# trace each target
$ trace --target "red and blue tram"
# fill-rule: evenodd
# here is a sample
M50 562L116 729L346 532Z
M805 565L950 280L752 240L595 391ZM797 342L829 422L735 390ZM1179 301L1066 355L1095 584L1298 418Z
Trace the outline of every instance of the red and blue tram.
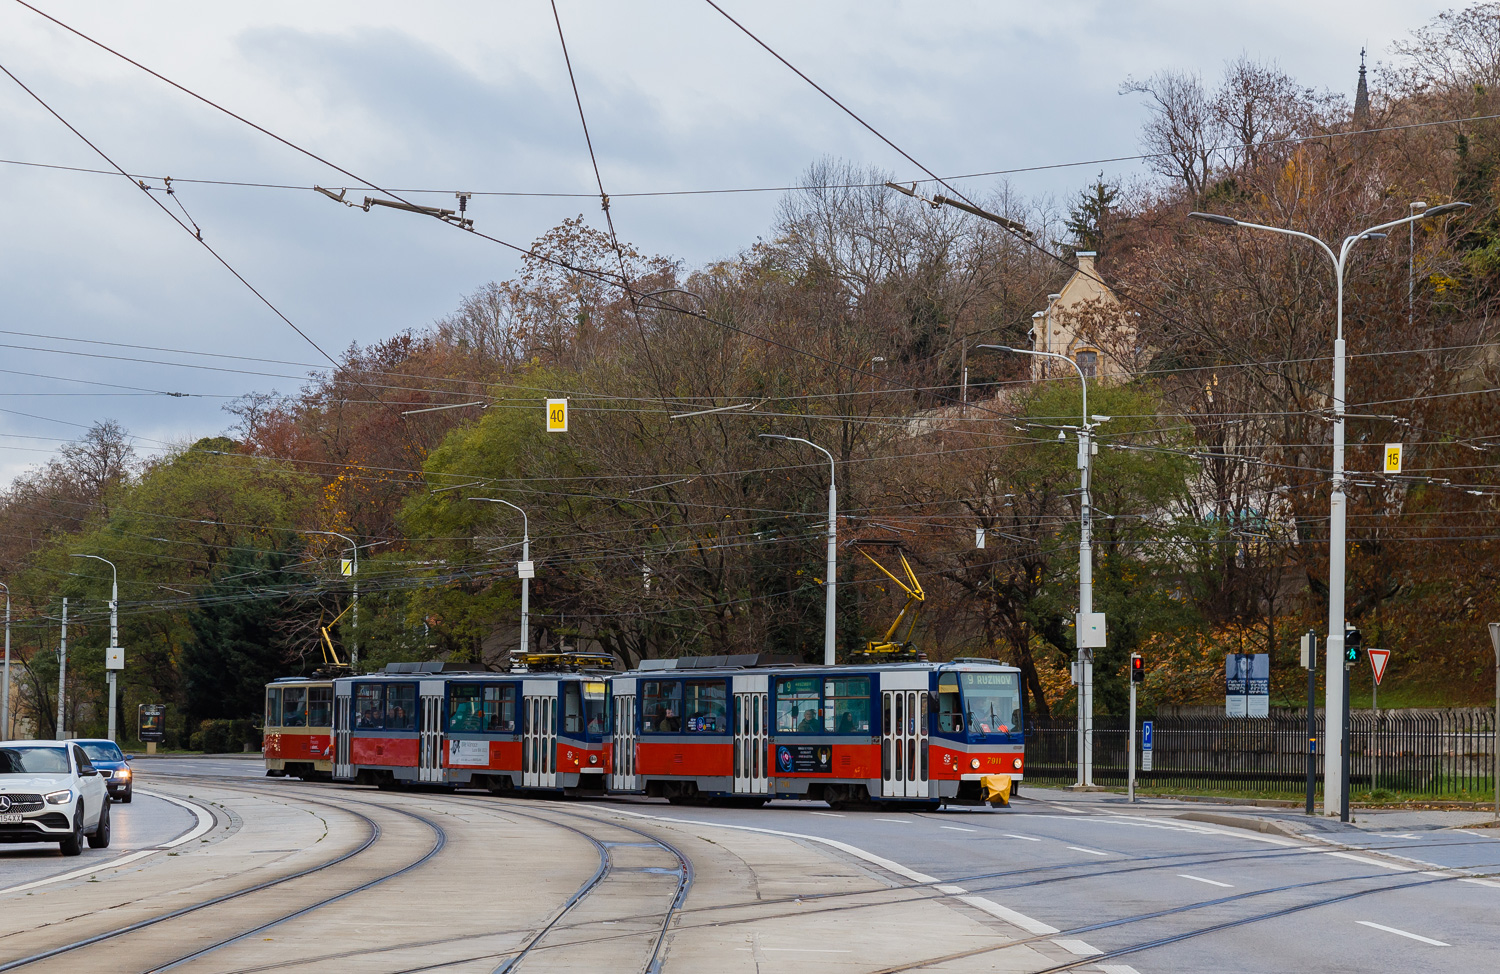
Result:
M819 666L763 663L755 656L654 660L629 673L606 671L608 657L531 656L525 669L506 673L468 672L443 663L390 664L382 673L333 680L332 777L383 786L422 784L515 791L642 795L683 802L704 800L756 804L775 798L823 800L836 806L874 802L923 806L1004 801L1024 774L1024 741L1018 669L982 659Z
M390 664L380 673L334 680L334 779L386 786L422 784L486 788L496 793L524 789L602 794L607 760L607 672L591 668L611 660L570 655L565 662L539 654L529 657L526 669L507 673L473 672L440 663Z
M262 749L268 777L292 776L310 780L328 780L333 770L332 743L333 684L329 678L280 678L267 685Z

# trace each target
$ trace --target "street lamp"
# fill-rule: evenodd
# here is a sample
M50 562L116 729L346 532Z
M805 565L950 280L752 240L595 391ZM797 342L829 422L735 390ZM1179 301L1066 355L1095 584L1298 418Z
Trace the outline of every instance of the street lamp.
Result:
M358 567L358 545L349 537L338 532L322 530L300 530L299 533L337 537L349 543L351 553L352 601L352 622L353 634L350 661L351 670L357 668L359 657L358 626L359 620L358 606L359 598Z
M0 582L0 588L5 588L6 604L4 652L3 676L0 676L0 740L8 740L10 736L10 717L9 713L10 697L10 667L11 647L10 643L11 627L11 600L8 585Z
M521 583L520 653L523 657L529 652L529 580L534 576L534 568L529 555L529 518L524 510L511 502L499 498L469 497L470 501L493 503L499 503L517 511L523 516L523 547L522 560L517 567Z
M116 739L117 718L116 675L118 670L123 669L123 655L119 652L117 611L118 603L118 572L113 562L100 556L88 554L73 554L72 557L98 560L110 566L112 570L112 592L109 604L110 612L110 641L106 659L106 668L109 700L108 707L108 739L112 741Z
M1079 742L1078 787L1092 787L1093 751L1093 650L1105 646L1105 625L1102 613L1093 612L1091 531L1092 517L1090 489L1093 446L1091 436L1092 427L1087 404L1087 379L1082 367L1072 358L1064 354L998 345L976 345L975 349L990 349L1065 361L1078 372L1082 388L1082 416L1078 433L1079 445L1078 466L1081 472L1081 484L1079 564L1079 610L1075 625L1075 638L1080 673L1078 682ZM1102 422L1109 417L1097 417Z
M1315 243L1329 257L1334 269L1336 285L1336 326L1333 375L1333 460L1330 499L1330 542L1328 632L1326 642L1327 674L1343 671L1343 679L1326 679L1325 711L1332 726L1334 714L1344 714L1348 674L1344 661L1346 536L1346 498L1344 490L1346 344L1343 334L1343 297L1345 264L1354 244L1365 239L1384 239L1383 231L1429 217L1468 208L1470 204L1452 201L1397 220L1385 222L1344 238L1337 256L1328 244L1309 233L1246 222L1222 215L1198 212L1189 213L1191 218L1227 227L1241 227L1296 237ZM1337 724L1335 737L1337 748L1325 743L1324 783L1324 814L1339 814L1342 821L1349 819L1347 783L1339 769L1348 744L1347 716Z
M837 511L837 497L835 477L836 470L834 458L828 450L807 439L779 434L761 433L759 437L801 443L812 447L827 455L830 465L830 478L828 494L828 515L825 581L825 610L824 665L831 666L835 664L836 620L836 591L835 586L837 533L836 529Z

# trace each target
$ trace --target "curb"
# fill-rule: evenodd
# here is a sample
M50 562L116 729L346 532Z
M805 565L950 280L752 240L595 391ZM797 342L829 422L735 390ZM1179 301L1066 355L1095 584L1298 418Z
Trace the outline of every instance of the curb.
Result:
M1174 816L1178 819L1217 825L1269 834L1274 834L1293 839L1305 839L1306 835L1297 830L1293 830L1278 822L1257 818L1205 812L1188 812Z

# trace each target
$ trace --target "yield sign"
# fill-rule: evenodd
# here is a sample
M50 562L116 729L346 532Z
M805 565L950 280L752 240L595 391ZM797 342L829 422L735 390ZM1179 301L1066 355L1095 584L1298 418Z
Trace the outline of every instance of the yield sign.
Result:
M1374 679L1377 686L1380 684L1391 654L1391 650L1371 648L1367 651L1374 675Z

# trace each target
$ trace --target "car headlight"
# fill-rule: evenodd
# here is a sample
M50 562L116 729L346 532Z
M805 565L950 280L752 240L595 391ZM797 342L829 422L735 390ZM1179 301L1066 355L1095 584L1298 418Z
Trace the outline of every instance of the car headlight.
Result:
M75 794L70 790L63 790L49 793L44 796L47 803L57 805L65 804L71 801Z
M129 779L131 776L131 771L127 767L116 771L114 776L124 779Z

